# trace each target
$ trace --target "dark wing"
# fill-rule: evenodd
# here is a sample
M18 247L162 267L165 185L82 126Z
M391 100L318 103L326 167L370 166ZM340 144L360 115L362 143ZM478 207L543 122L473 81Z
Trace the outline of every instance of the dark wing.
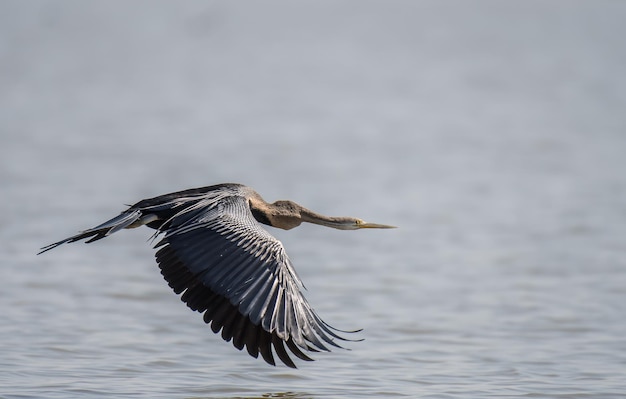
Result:
M335 334L334 329L319 318L301 293L302 284L295 272L282 244L262 228L255 220L244 196L235 195L213 200L201 201L171 218L163 238L155 247L161 247L155 255L163 275L171 287L191 309L204 313L204 319L216 334L220 331L224 340L231 341L240 351L245 345L249 354L256 358L260 353L266 362L275 365L271 347L286 365L295 367L284 346L300 359L311 360L303 351L329 351L328 345L339 347L333 339L344 339Z

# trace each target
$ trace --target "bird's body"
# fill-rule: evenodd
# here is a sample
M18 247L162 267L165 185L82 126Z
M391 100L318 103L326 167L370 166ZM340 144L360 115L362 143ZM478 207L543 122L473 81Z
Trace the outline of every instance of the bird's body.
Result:
M286 366L296 367L285 347L294 355L303 360L313 360L303 352L310 351L329 351L328 345L339 347L335 339L346 340L337 334L337 330L327 324L315 313L301 292L302 285L281 243L264 229L259 223L285 229L296 227L303 221L341 229L386 228L390 226L367 223L355 218L329 217L317 214L291 201L278 201L272 204L266 202L252 189L244 185L228 183L177 192L139 201L117 216L98 226L42 248L41 253L65 243L86 239L88 243L101 239L122 229L145 225L156 230L155 237L162 233L163 237L154 247L159 249L155 255L162 274L170 286L191 309L203 313L204 320L213 330L240 350L245 346L251 356L256 357L260 354L267 363L275 364L271 347Z

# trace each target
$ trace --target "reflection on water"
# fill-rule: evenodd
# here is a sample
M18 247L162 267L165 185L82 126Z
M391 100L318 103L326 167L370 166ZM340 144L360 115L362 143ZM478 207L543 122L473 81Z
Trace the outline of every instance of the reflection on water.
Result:
M252 3L208 2L125 4L123 10L110 2L6 2L0 5L1 56L0 95L2 209L0 223L2 255L0 302L0 396L9 398L136 397L242 398L529 397L611 398L624 396L626 273L623 239L626 223L624 104L626 77L623 71L626 6L621 2L514 3L494 7L492 3L378 2L274 2ZM171 191L229 181L251 185L269 201L288 198L324 214L356 216L400 227L389 231L336 231L312 225L273 233L283 242L306 286L309 300L326 322L344 329L364 328L348 351L321 353L295 370L269 366L222 341L172 293L158 272L147 229L127 230L91 245L74 244L37 257L38 248L112 216L126 203Z

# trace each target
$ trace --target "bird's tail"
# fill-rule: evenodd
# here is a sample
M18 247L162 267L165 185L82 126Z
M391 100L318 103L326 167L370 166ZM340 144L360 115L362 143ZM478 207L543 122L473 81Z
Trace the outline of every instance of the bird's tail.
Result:
M93 228L83 231L78 234L41 248L40 252L37 254L40 254L55 248L60 245L67 243L78 241L84 239L88 239L85 243L96 241L112 234L124 228L132 227L133 223L141 222L142 216L141 210L135 209L130 209L123 212L117 216ZM143 222L137 225L145 224Z

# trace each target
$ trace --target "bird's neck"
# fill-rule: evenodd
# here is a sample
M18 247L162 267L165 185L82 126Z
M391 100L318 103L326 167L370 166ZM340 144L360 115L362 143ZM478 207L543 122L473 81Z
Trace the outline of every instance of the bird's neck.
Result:
M297 204L291 201L277 201L273 203L267 203L260 196L249 199L250 208L254 217L258 222L278 228L288 230L298 226L302 223L300 212L303 208Z
M338 229L346 229L347 222L352 221L354 218L340 217L332 217L319 214L308 209L292 201L284 200L277 201L273 203L267 203L259 197L249 201L253 215L258 222L282 229L289 230L300 225L303 222L315 224Z

